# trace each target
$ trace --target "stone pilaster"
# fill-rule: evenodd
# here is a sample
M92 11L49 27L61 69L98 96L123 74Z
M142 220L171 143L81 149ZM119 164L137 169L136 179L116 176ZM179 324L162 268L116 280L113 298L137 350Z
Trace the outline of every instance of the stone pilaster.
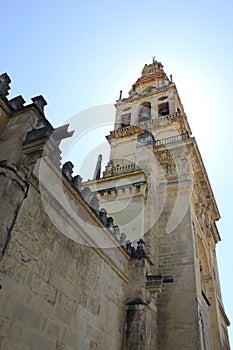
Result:
M157 294L163 290L163 282L161 276L152 276L150 273L151 263L144 251L143 246L144 241L140 240L138 243L138 249L132 254L132 258L129 264L129 276L128 297L126 302L125 313L124 349L129 350L144 350L157 349Z

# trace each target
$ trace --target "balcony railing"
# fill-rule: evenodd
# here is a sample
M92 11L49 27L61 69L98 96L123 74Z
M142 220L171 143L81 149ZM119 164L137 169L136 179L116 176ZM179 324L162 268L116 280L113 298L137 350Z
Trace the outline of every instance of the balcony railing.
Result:
M131 130L138 127L148 127L150 123L151 124L154 124L168 120L172 118L179 117L180 117L180 114L176 114L178 113L174 114L170 114L165 116L160 116L156 118L153 118L149 120L136 123L135 124L126 126L109 132L111 133L109 134L115 134L123 132L129 130Z
M188 135L187 133L183 133L185 134L177 135L173 136L159 140L154 140L156 141L155 146L156 147L173 143L186 140L188 139Z
M114 167L114 171L112 171L116 174L128 172L130 172L134 170L135 170L135 165L134 163L130 163L130 164L123 165Z

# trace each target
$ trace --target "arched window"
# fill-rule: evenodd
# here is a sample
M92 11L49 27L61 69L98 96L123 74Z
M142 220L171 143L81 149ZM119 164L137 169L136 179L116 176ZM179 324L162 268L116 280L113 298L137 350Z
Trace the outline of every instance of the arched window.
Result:
M138 121L141 122L148 120L152 119L151 118L151 103L149 102L145 102L143 103L142 103L140 108L138 117Z
M169 103L167 102L165 102L158 105L158 110L159 116L162 116L169 115Z

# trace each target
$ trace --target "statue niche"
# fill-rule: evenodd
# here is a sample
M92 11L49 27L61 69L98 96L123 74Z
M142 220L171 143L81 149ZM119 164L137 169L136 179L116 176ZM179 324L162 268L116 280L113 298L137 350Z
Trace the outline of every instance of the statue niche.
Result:
M146 121L151 119L151 103L149 102L144 102L141 106L138 117L138 121L141 122Z

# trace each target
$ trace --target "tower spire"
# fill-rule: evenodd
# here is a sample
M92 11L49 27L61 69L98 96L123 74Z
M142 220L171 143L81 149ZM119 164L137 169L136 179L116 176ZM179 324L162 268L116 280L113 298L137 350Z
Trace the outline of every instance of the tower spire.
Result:
M93 180L97 180L100 179L101 170L102 156L103 155L99 154L95 170L93 178Z

